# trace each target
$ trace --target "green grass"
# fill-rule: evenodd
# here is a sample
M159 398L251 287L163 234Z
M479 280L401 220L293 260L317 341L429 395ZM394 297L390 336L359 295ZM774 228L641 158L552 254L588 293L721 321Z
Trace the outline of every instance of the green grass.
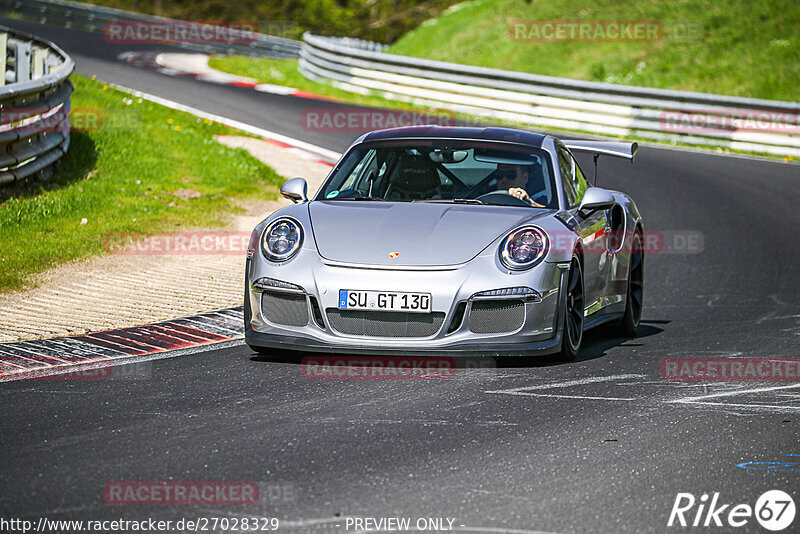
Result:
M474 0L456 6L405 35L388 50L393 53L452 62L585 80L790 101L800 100L800 4L795 0L693 0L671 1L604 0ZM513 21L545 21L554 19L656 20L664 26L664 38L654 42L532 42L513 39L508 29ZM686 38L679 34L681 27L691 30Z
M212 56L209 61L209 66L222 71L252 78L260 82L290 87L328 97L346 99L355 103L360 96L349 92L337 89L326 83L320 83L310 80L301 74L298 68L298 62L294 60L275 59L263 57L258 58L245 56Z
M212 56L208 65L223 72L250 77L264 83L291 87L326 97L358 105L395 109L409 110L440 117L443 124L448 124L453 119L461 119L470 124L483 124L490 123L526 129L536 128L534 124L489 119L450 111L443 108L425 107L406 102L384 98L374 91L366 95L359 94L339 89L328 83L317 82L307 79L299 72L297 60L284 60L238 56ZM722 153L739 153L713 144L701 145L672 142L667 144L673 146L682 146L699 149L716 151ZM795 158L756 152L746 152L750 154L775 159L780 158L786 161L791 161ZM537 131L548 131L581 135L582 131L547 128L537 128ZM639 137L634 134L625 137L626 140L657 144L654 140L644 137Z
M22 184L0 189L0 292L35 286L35 274L69 261L106 253L108 238L141 236L184 228L219 226L225 224L231 213L238 212L237 199L276 199L281 177L241 149L230 149L214 141L212 135L238 133L232 129L148 102L140 100L79 75L72 75L75 91L72 98L73 125L84 115L100 113L99 127L72 132L70 149L57 176L49 181Z
M299 40L305 30L317 34L358 37L385 42L392 42L410 29L441 12L458 0L241 0L234 2L225 0L92 0L88 3L187 20L204 21L236 21L257 22L261 32Z
M209 63L212 68L229 73L252 78L262 83L291 87L328 98L339 100L358 105L407 110L420 110L422 106L416 106L409 103L384 98L376 91L370 91L366 94L355 93L340 89L328 83L312 81L304 76L298 69L298 61L290 60L241 56L212 56ZM434 110L434 108L426 108L426 111Z

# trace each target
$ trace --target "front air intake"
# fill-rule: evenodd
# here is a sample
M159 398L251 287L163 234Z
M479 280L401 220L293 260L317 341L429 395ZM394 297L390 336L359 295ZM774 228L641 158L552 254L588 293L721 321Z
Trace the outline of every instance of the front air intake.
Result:
M401 338L419 338L433 336L440 330L444 322L445 314L440 312L428 313L417 313L349 310L340 310L336 308L327 308L326 312L328 321L333 329L343 334L363 336Z
M475 333L505 333L515 331L522 327L525 317L525 303L520 300L488 300L486 301L473 301L469 314L469 330Z
M274 324L292 326L304 326L308 324L309 318L307 299L305 295L299 294L272 292L263 292L261 299L261 307L262 315L270 322Z

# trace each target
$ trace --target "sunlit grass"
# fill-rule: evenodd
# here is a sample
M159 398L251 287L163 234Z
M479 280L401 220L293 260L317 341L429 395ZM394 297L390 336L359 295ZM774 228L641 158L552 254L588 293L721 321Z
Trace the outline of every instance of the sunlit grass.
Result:
M460 4L442 16L426 23L405 35L388 50L393 53L466 64L578 79L679 90L687 90L757 98L793 101L800 100L797 84L800 76L800 3L793 0L692 0L670 1L604 0L476 0ZM530 32L517 35L509 29L514 21L528 23L527 28L535 27L530 21L566 20L592 21L603 20L632 21L655 21L662 29L656 41L602 42L532 42L521 38L532 36Z
M241 211L236 199L276 199L280 176L244 151L226 147L213 140L213 135L237 133L227 127L135 98L79 75L72 75L75 91L72 100L72 124L88 126L85 131L72 131L70 149L55 179L0 189L0 292L32 285L32 275L64 262L105 253L107 236L144 235L190 227L220 226L227 221L231 213ZM91 125L91 117L100 119Z

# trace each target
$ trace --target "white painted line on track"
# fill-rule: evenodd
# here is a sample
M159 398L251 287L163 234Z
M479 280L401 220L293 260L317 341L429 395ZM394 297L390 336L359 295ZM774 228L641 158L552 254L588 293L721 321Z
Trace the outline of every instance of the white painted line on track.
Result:
M800 412L800 406L776 405L755 404L739 403L711 402L698 401L694 402L687 402L681 403L686 405L707 406L712 406L744 408L748 409L759 410L759 409L772 411L773 412L776 410L783 411Z
M569 380L561 382L557 382L548 384L540 384L503 390L486 391L483 393L506 394L515 394L545 389L562 388L597 383L607 382L635 378L642 378L646 376L641 374L621 374L619 375L614 375L598 377L589 377L582 379Z
M239 121L221 116L157 96L116 84L108 84L116 89L132 95L175 110L190 113L201 118L208 119L218 123L250 133L264 138L269 139L307 151L319 156L331 162L336 162L342 154L309 143Z
M716 400L744 395L756 395L800 388L800 384L795 384L759 387L744 389L727 390L722 392L657 401L660 403L673 404L681 404L686 406L748 409L756 411L783 412L795 413L800 411L800 406L788 404L784 405L776 404L737 402L721 402ZM539 384L503 390L484 391L484 393L529 397L558 398L580 400L629 401L642 400L638 398L567 394L543 391L543 390L563 388L599 383L616 382L628 379L645 377L647 375L633 374L621 374L608 376L590 377L582 379L569 380L547 384ZM793 393L783 394L790 398L790 402L796 400L797 396ZM643 381L633 385L653 385L653 381ZM619 387L632 384L615 384ZM772 399L773 402L782 402L777 399ZM703 384L692 384L696 386Z
M762 393L780 390L800 388L800 384L790 384L792 385L775 386L759 388L735 390L690 397L686 397L669 401L667 402L676 403L691 403L701 401L708 399L725 397L748 394L755 393Z
M259 84L254 87L254 90L258 91L272 94L287 95L291 95L298 91L296 88L276 85L264 83L263 84Z
M540 393L516 392L493 391L485 393L492 393L505 394L519 396L537 397L558 398L568 399L589 400L625 401L631 401L638 400L634 398L606 397L557 394L544 394Z
M675 399L667 402L687 405L702 406L713 406L737 408L743 408L753 410L761 410L791 412L796 412L800 411L800 406L782 405L751 403L739 403L717 402L711 401L711 399L718 399L740 395L759 394L790 389L800 388L800 384L786 385L734 390L697 396L684 397L679 399Z

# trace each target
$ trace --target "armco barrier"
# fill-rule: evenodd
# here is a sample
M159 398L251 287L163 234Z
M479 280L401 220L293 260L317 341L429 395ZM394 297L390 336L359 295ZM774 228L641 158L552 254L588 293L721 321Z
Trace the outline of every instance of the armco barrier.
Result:
M0 57L4 76L0 82L0 186L25 179L35 174L48 172L66 152L69 145L69 120L70 98L73 88L69 78L74 68L74 61L55 44L27 34L0 26L0 48L5 51Z
M304 34L299 67L307 78L331 80L342 88L355 92L375 91L394 99L422 103L469 114L520 123L613 136L633 136L665 142L677 141L687 144L721 146L736 150L785 155L800 156L800 103L753 99L701 93L637 87L553 77L428 60L385 53L383 45L353 39L316 36Z
M9 14L44 23L99 32L103 32L109 23L132 22L169 26L186 23L184 21L147 15L105 7L59 0L0 0L0 13ZM235 54L281 58L297 58L301 44L297 41L269 35L255 33L246 42L170 43L188 50L210 53Z

